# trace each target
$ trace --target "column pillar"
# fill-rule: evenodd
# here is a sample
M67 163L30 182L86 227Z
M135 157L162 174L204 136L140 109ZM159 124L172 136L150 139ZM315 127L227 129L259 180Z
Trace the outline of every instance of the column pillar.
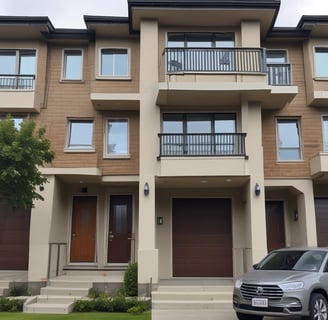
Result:
M139 295L147 291L149 283L158 283L158 273L159 263L158 252L155 241L155 178L157 166L158 144L158 134L160 131L160 111L156 103L158 88L158 25L157 21L141 21L140 30L140 163L139 202L138 255L138 271ZM144 187L147 182L149 189L149 194L145 196Z

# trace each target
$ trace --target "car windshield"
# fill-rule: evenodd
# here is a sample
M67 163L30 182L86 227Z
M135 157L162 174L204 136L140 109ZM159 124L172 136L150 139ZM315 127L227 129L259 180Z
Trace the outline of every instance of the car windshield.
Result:
M256 270L284 270L307 271L313 271L315 272L319 270L324 259L326 255L326 251L312 250L293 250L289 251L273 251L266 257L256 266Z

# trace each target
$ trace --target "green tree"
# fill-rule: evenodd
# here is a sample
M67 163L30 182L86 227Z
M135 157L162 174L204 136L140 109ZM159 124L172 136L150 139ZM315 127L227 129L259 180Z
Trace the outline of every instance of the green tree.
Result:
M37 192L37 188L49 181L41 173L38 168L46 163L50 163L54 157L54 152L50 150L50 141L45 138L45 128L36 128L36 123L32 120L25 120L21 125L19 129L16 128L12 119L8 118L5 120L0 121L0 194L11 207L16 208L28 208L33 207L34 200L43 200L43 197Z

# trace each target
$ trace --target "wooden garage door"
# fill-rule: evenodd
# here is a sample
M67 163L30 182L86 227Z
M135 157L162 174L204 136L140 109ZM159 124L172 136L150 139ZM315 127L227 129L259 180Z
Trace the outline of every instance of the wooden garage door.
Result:
M173 207L172 211L173 217L173 277L232 277L232 237L231 214L231 201L228 199L191 199L181 198L179 199L173 199Z
M266 218L267 240L267 246L268 252L277 249L282 248L286 246L285 239L284 213L284 205L283 201L266 201L265 205L266 211Z
M13 210L6 205L0 203L0 270L28 270L29 244L30 216L30 210L19 209Z
M316 198L315 201L316 224L317 234L317 242L318 246L328 246L328 198Z

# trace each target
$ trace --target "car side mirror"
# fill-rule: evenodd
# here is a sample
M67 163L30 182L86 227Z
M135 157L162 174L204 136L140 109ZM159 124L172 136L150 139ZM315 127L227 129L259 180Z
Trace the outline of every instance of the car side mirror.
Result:
M257 269L258 264L254 264L253 267L254 270Z

